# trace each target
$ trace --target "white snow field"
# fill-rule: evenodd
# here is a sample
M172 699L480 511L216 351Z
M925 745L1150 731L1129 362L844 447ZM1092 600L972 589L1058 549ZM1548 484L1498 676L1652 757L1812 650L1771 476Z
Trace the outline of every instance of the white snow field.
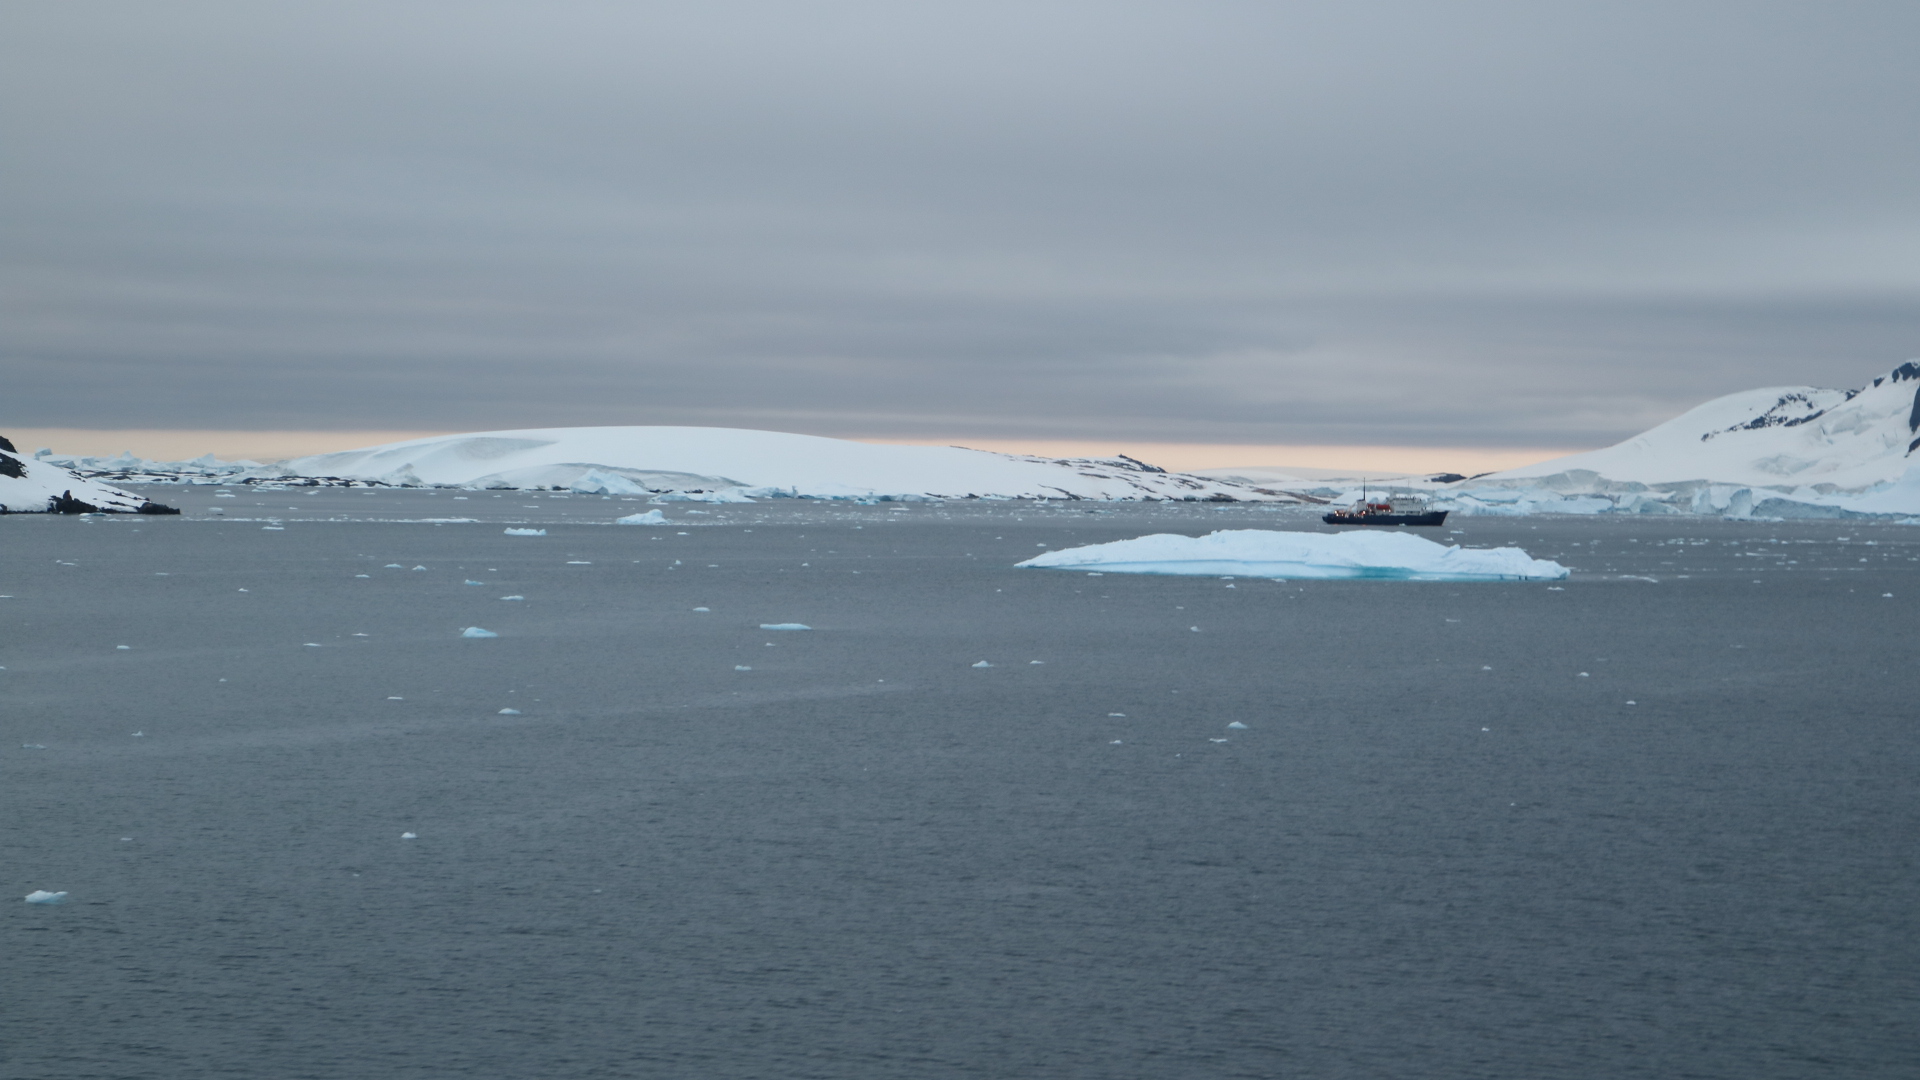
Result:
M1127 459L1049 459L947 447L880 445L796 434L728 428L635 426L531 429L435 437L295 459L257 474L362 479L400 485L438 485L480 488L561 488L589 494L655 495L663 501L736 502L762 497L869 498L983 497L990 498L1202 499L1288 501L1245 485L1162 471Z
M1049 552L1017 564L1020 568L1099 570L1103 572L1268 578L1438 581L1556 580L1568 577L1568 569L1555 562L1533 559L1519 548L1469 549L1441 544L1401 532L1356 532L1330 533L1224 529L1201 537L1161 534Z
M122 491L43 459L6 452L12 450L11 444L0 440L0 513L86 512L91 511L114 513L172 513L141 496Z
M1613 447L1554 459L1453 485L1436 505L1464 514L1593 513L1713 514L1734 517L1837 517L1920 514L1920 472L1913 454L1920 445L1920 362L1908 362L1857 391L1798 386L1756 389L1719 397Z

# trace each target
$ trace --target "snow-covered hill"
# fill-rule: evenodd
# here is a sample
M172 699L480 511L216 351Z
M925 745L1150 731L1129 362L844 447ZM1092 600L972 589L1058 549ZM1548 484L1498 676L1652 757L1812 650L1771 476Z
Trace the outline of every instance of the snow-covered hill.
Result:
M0 513L85 513L89 512L171 514L177 511L77 474L62 466L43 460L21 456L10 441L0 437Z
M1908 362L1860 389L1846 390L1799 386L1762 388L1719 397L1613 447L1554 459L1477 478L1454 488L1453 508L1470 513L1633 511L1753 514L1776 516L1842 516L1854 514L1920 514L1920 457L1920 362Z
M291 460L270 470L284 476L357 478L389 483L511 488L560 488L603 494L690 493L720 499L780 496L827 498L975 497L1028 498L1248 500L1288 501L1288 497L1242 484L1167 472L1131 459L1051 459L946 447L880 445L786 433L726 428L633 426L511 430L426 438Z

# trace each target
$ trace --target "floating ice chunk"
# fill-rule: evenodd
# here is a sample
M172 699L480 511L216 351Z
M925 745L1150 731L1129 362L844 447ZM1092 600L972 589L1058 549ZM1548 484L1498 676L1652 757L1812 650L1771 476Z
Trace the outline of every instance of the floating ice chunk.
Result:
M743 665L734 665L734 671L749 671L753 669L749 666Z
M1553 580L1566 578L1569 572L1557 563L1533 559L1519 548L1473 549L1444 545L1403 533L1318 533L1263 530L1222 530L1201 537L1161 534L1048 552L1017 564L1024 568L1085 569L1098 566L1109 572L1218 576L1229 573L1241 576L1331 579L1354 578L1427 581L1514 580Z
M1199 632L1200 628L1197 626L1190 626L1189 629L1192 632Z
M813 629L806 624L794 623L775 623L773 624L760 624L759 628L763 630L782 631L805 631Z
M363 579L370 578L370 575L366 574L358 574L354 577Z
M37 890L24 897L25 903L47 905L55 905L63 903L69 895L66 891L52 892L41 890Z
M47 749L46 745L42 744L22 744L22 748L29 749L42 750Z
M1630 706L1637 705L1637 702L1633 700L1629 700L1624 703Z
M545 529L517 528L508 528L504 530L504 535L517 536L543 536L547 535Z
M115 650L130 650L131 647L127 645L117 645Z
M995 665L984 660L971 665L974 668L989 668Z
M408 840L417 839L418 837L416 833L410 831L402 832L401 839Z
M1123 745L1123 741L1118 739L1110 741L1109 745Z
M505 601L524 601L525 597L522 595L510 595L508 596L504 596L498 599Z
M428 569L423 565L417 565L412 568L413 571L425 571Z
M313 643L304 643L304 647L324 647L319 643Z
M284 531L284 527L278 526L269 525L261 527L263 531Z
M400 696L389 696L386 700L393 701L400 701L405 699Z
M710 613L710 608L704 607L696 607L691 610L700 613Z
M497 638L500 634L478 627L467 627L460 633L463 638L477 639L482 638Z
M383 568L405 569L401 564L395 563L393 564L386 564Z
M522 715L520 710L509 708L504 708L499 710L497 715Z
M1110 718L1125 718L1127 714L1116 712L1111 712L1106 715Z
M484 582L468 579L464 581L464 585L469 586L479 586L484 585Z
M1029 661L1030 665L1041 665L1045 663L1044 661L1036 660Z
M1489 665L1484 665L1480 670L1487 671L1491 671L1494 669Z
M144 730L131 733L131 737L145 737Z
M1234 721L1227 725L1228 729L1237 730L1247 730L1249 726L1242 722Z
M1590 677L1589 673L1584 671L1578 673L1578 677Z
M566 565L591 565L591 561L581 560L569 560Z
M1229 741L1227 738L1210 738L1209 741L1215 743L1225 743Z
M638 513L616 519L616 524L625 525L662 525L669 524L668 520L660 510L656 509L642 513Z

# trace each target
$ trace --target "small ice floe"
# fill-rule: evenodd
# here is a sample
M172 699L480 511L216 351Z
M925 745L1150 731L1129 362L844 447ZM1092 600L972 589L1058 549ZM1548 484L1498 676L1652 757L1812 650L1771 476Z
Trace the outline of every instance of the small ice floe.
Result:
M566 565L591 565L591 561L581 560L571 560L566 563Z
M304 647L324 647L319 643L304 643Z
M971 665L974 668L989 668L994 666L991 662L983 660Z
M236 591L244 593L251 591L245 588L240 588Z
M1492 666L1488 665L1484 665L1481 669L1483 671L1491 671L1493 670Z
M522 715L520 710L509 708L504 708L498 711L497 715L514 715L512 716Z
M776 623L772 624L759 624L759 629L773 631L807 631L812 629L809 625L798 623Z
M1122 740L1115 739L1110 741L1109 745L1123 745Z
M752 670L751 666L743 665L735 665L734 670L738 672Z
M1189 629L1192 632L1199 632L1200 628L1197 626L1190 626Z
M710 613L710 608L702 606L693 608L692 611L699 613Z
M1038 660L1029 661L1030 665L1042 665L1046 662Z
M504 535L515 536L546 536L546 530L542 529L518 528L508 528L504 530Z
M1211 738L1210 736L1209 741L1213 743L1225 743L1229 741L1227 738Z
M396 563L392 564L387 564L382 568L401 569L405 569L401 564Z
M621 525L664 525L669 523L662 511L656 509L642 513L638 513L616 519L615 523Z
M1227 728L1231 730L1248 730L1248 725L1238 721L1228 723Z
M283 526L277 526L270 525L261 527L263 531L285 531Z
M461 637L470 639L491 638L497 638L500 634L475 626L471 626L464 629L461 633Z
M144 730L131 733L131 737L145 737Z
M1225 574L1250 577L1434 581L1556 580L1568 577L1568 570L1555 562L1534 559L1518 548L1468 549L1438 543L1402 533L1324 533L1270 530L1222 530L1200 537L1160 534L1048 552L1017 564L1025 568L1079 569L1101 566L1107 572L1219 576Z
M46 745L42 744L22 744L22 748L37 750L43 750L47 749Z
M412 568L413 571L426 571L428 568L423 565L417 565Z
M418 837L416 833L409 831L401 833L401 839L408 840L417 839Z
M1894 594L1890 592L1882 594L1883 598L1892 598Z
M370 578L370 575L366 574L356 574L355 577L361 579L366 579Z
M1564 587L1555 586L1547 587L1547 591L1565 591Z
M400 701L405 699L400 696L390 696L385 700L394 701Z
M131 647L127 645L117 645L115 650L130 650Z
M468 579L464 581L464 585L469 586L479 586L484 585L484 582Z
M69 895L66 891L52 892L41 890L37 890L24 897L25 902L30 904L55 905L63 903Z
M1583 671L1578 673L1578 677L1590 677L1590 673Z
M1637 705L1637 701L1631 700L1626 700L1625 705L1632 706Z
M1111 712L1106 715L1110 718L1125 718L1127 714L1116 712Z
M511 595L498 598L503 601L524 601L525 597L522 595Z
M369 635L365 633L361 632L356 632L350 635L356 637L368 637Z

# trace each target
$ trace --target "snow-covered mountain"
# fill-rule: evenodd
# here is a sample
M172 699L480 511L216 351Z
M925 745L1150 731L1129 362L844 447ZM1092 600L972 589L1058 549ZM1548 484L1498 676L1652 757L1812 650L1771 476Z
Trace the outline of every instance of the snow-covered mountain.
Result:
M1452 507L1465 512L1675 512L1821 516L1864 514L1920 515L1920 397L1920 361L1908 362L1860 389L1831 389L1803 386L1773 387L1739 392L1706 402L1669 421L1612 447L1553 459L1468 480L1454 488Z
M177 511L78 474L65 467L40 459L21 456L9 440L0 436L0 513L85 513L89 512L171 514Z
M880 445L796 434L729 428L634 426L511 430L425 438L290 460L270 470L282 476L355 478L393 484L512 488L561 488L598 494L694 494L723 500L758 497L871 498L958 497L1289 501L1287 496L1242 484L1168 472L1131 459L1052 459L946 447Z

